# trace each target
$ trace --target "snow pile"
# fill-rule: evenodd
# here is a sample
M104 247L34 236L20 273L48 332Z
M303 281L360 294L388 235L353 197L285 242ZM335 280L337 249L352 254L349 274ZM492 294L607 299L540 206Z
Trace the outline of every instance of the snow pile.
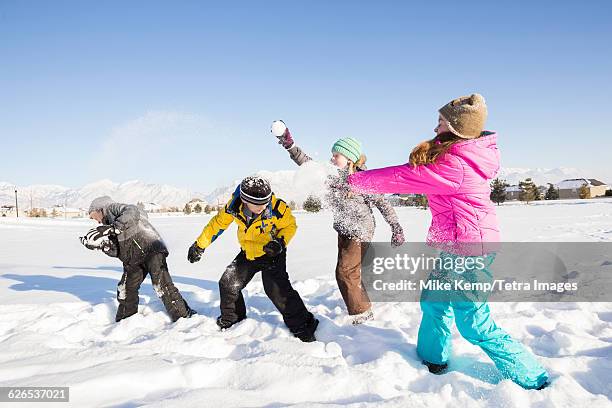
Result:
M118 261L84 249L76 237L94 225L90 220L0 220L0 386L70 386L71 406L255 407L260 406L448 407L611 406L612 390L609 379L612 372L612 307L603 303L492 303L495 321L532 350L552 375L553 385L542 391L527 391L502 378L486 356L455 333L450 371L443 376L432 376L416 357L415 346L421 314L417 303L375 303L375 320L357 328L346 324L345 309L333 277L336 257L336 236L331 227L331 214L324 212L316 214L297 213L299 232L288 248L288 270L296 288L321 322L317 332L318 342L305 344L292 337L263 290L259 276L244 290L249 318L226 332L219 332L214 322L219 306L217 279L238 251L234 226L224 233L208 250L198 265L186 262L186 250L211 216L157 217L152 220L170 248L169 267L177 286L199 315L172 325L147 278L142 287L140 313L115 325L115 290L122 270ZM612 200L595 200L498 207L506 241L609 241L612 237ZM427 211L402 207L398 213L408 239L415 241L424 238L430 218ZM378 216L377 240L388 240L391 231ZM601 268L612 268L612 261Z

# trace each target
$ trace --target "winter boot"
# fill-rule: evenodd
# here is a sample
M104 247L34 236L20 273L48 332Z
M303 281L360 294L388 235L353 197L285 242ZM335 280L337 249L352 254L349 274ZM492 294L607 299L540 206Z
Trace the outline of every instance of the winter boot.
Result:
M319 324L319 320L311 317L307 322L292 331L295 337L299 338L303 342L313 342L317 340L314 334Z
M423 361L423 364L427 366L430 372L430 373L438 375L440 374L444 374L448 366L448 364L447 363L443 364L438 364L430 363L426 361Z
M217 326L219 327L221 331L224 331L230 328L230 327L243 320L247 318L245 317L233 322L226 320L221 316L219 316L216 321Z
M186 316L183 317L185 318L190 318L195 315L199 313L198 312L187 305L187 312Z
M359 314L351 316L352 320L352 325L359 325L374 319L374 317L373 313L371 309Z

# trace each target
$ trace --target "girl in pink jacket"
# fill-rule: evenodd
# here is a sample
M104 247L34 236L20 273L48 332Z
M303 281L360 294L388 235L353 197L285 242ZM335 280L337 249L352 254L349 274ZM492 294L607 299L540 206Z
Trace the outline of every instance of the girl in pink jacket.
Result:
M474 273L487 277L492 276L489 268L495 257L495 251L500 241L500 234L494 206L490 199L489 181L499 171L500 161L496 133L483 130L487 114L486 104L482 95L475 94L453 100L441 108L435 137L418 145L412 152L408 164L355 173L348 178L353 191L364 193L426 193L432 214L432 220L427 239L429 244L441 250L442 265L451 265L445 260L463 261L472 257L471 264L485 266ZM486 301L474 301L462 294L440 300L433 291L423 290L421 297L422 319L418 335L417 352L432 373L442 373L447 367L450 352L453 317L462 336L485 351L505 377L528 389L540 389L547 384L548 374L529 351L495 324ZM455 271L441 267L432 271L432 277L453 277Z

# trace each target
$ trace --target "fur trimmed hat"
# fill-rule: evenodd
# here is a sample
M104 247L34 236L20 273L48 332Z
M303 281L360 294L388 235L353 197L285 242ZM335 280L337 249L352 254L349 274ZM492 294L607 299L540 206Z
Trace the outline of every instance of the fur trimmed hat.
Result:
M465 139L473 139L479 137L483 131L487 117L487 108L485 100L481 94L473 94L469 96L463 96L453 100L439 109L439 113L447 123L450 131L454 134Z

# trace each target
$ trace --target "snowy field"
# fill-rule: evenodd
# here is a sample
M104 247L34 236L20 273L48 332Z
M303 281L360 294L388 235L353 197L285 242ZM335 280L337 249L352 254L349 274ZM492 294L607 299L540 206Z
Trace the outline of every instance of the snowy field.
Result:
M298 234L288 249L289 274L309 307L321 321L315 343L305 344L292 337L263 291L259 276L245 290L249 319L222 334L215 325L219 302L216 280L238 251L234 228L227 231L206 252L200 264L186 262L186 251L210 216L152 217L170 248L169 266L176 284L199 316L172 324L147 279L141 290L140 313L115 325L115 289L122 271L119 261L84 249L76 238L94 224L87 220L0 219L0 386L69 386L71 403L59 406L268 407L325 407L342 406L365 407L605 407L612 406L612 304L606 303L492 303L495 321L532 350L552 375L552 386L542 391L527 391L500 377L486 355L456 334L449 374L432 376L416 357L415 344L421 314L418 303L379 303L374 306L376 320L359 327L347 325L344 306L333 277L336 258L336 238L329 213L312 214L298 213ZM529 205L511 203L498 207L504 241L612 241L612 199L546 202ZM412 208L398 209L408 241L423 241L430 218L429 212ZM378 216L377 240L389 240L390 230Z

